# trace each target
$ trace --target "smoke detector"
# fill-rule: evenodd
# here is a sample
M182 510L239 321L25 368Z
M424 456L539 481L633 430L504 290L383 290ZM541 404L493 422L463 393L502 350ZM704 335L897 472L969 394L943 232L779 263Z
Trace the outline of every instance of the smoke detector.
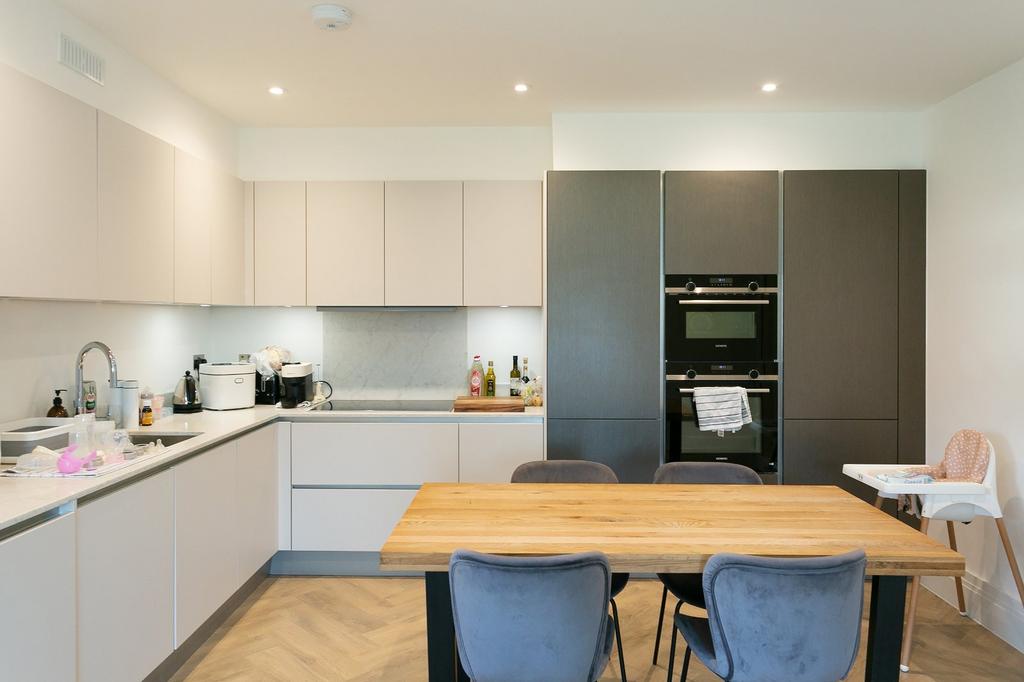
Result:
M350 10L344 7L332 4L319 4L312 7L312 17L314 22L321 30L328 31L335 31L347 29L352 24L352 14Z

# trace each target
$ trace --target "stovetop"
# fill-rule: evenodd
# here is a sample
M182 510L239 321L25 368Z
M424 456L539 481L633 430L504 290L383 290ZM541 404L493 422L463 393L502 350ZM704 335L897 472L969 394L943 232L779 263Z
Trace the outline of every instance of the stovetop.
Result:
M431 412L450 412L453 408L453 401L449 400L332 400L313 408L319 411L383 411L416 412L422 411Z

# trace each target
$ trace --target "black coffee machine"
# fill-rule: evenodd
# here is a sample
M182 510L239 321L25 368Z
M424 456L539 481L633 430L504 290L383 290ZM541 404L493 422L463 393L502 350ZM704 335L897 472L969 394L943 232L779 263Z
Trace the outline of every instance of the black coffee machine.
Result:
M255 395L255 404L274 405L281 401L283 384L279 376L275 373L269 376L257 373Z

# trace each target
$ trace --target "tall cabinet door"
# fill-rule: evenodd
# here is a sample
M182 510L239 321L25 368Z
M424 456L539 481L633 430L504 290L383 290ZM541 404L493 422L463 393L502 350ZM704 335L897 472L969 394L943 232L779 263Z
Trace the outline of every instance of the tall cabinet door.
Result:
M306 270L307 305L344 306L384 306L385 215L383 182L308 182L307 187L307 251Z
M246 245L245 222L245 197L244 184L241 180L222 170L214 169L212 181L214 188L210 241L211 277L211 302L216 305L244 305L252 301L246 299Z
M306 252L306 183L299 181L255 182L253 188L255 305L260 306L301 306L306 304L305 256Z
M213 185L214 171L213 165L175 148L174 158L174 303L211 303L211 236L215 189Z
M461 182L445 181L387 182L385 188L385 306L463 306L463 186Z
M779 176L778 171L675 171L665 173L665 271L669 274L774 274L778 272Z
M99 282L101 299L140 302L172 302L174 298L174 226L173 222L174 150L172 146L100 111L98 117L98 172L99 250L95 275Z
M95 276L82 277L81 273L94 269L97 254L96 139L96 110L5 65L0 64L0 88L5 93L0 117L0 148L3 158L0 168L0 240L4 255L0 273L0 296L76 299L94 299L99 297L99 289Z
M542 306L542 183L535 181L474 181L464 183L464 217L465 229L464 254L465 306Z
M546 403L548 418L627 419L660 419L664 372L660 354L662 282L660 266L661 173L654 171L551 171L547 177L547 320L548 370Z
M899 184L897 171L799 171L785 173L784 242L784 343L785 369L784 414L787 419L897 419L899 248Z

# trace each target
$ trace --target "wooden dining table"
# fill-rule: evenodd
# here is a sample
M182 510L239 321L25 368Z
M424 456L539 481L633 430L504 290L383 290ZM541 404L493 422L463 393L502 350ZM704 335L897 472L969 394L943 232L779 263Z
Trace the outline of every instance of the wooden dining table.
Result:
M469 680L458 660L447 571L452 552L463 548L501 555L536 556L603 551L615 573L699 573L712 555L725 552L774 557L802 557L832 555L862 548L867 556L867 574L872 579L865 679L875 682L898 681L907 576L962 576L965 570L963 556L836 486L611 484L424 484L381 549L381 571L425 571L429 682Z

